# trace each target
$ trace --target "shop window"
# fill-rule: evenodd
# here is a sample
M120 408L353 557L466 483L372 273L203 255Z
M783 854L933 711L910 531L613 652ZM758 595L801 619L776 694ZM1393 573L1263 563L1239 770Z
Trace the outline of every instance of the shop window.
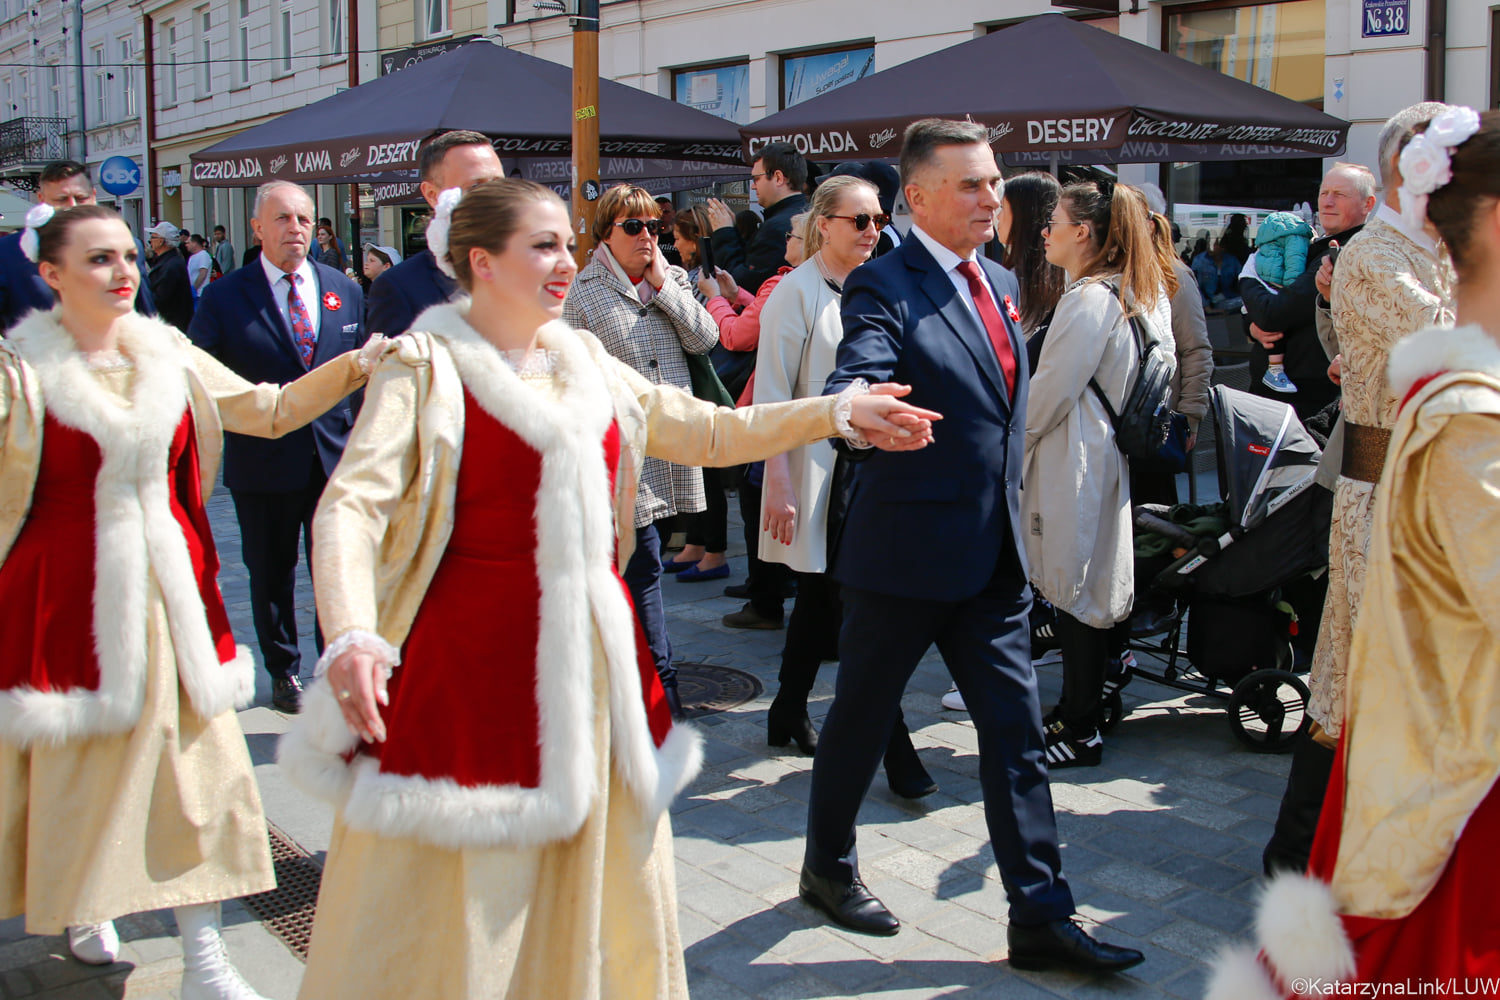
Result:
M782 107L784 109L867 76L874 72L875 52L873 44L783 56L780 63Z
M418 22L424 40L447 35L451 32L449 20L449 0L417 0L419 18Z
M1326 13L1324 0L1289 0L1229 7L1221 4L1172 10L1165 20L1164 51L1297 101L1322 108Z
M749 120L748 62L731 63L673 70L672 97L676 101L739 124L746 124Z

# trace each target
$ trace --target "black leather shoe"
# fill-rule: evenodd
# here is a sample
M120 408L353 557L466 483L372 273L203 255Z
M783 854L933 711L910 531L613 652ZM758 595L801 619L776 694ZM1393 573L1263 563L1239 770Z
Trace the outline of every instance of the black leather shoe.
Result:
M303 688L299 678L294 675L283 678L273 679L272 692L272 704L276 710L289 714L297 714L300 710L300 701Z
M900 923L888 909L857 878L849 884L817 876L804 867L801 873L799 894L802 899L831 918L837 924L854 932L884 936L894 936L900 929Z
M805 705L789 710L779 706L778 701L773 701L767 716L767 744L774 747L783 747L794 741L803 753L813 755L817 749L818 735L808 715Z
M680 698L679 690L675 684L669 687L664 687L664 694L673 722L687 719Z
M888 785L893 793L907 799L918 799L938 791L938 784L925 769L904 727L900 727L892 736L883 759Z
M1012 924L1008 927L1009 961L1014 968L1031 971L1058 968L1087 972L1119 972L1133 967L1144 961L1144 954L1137 950L1108 945L1093 939L1070 917L1039 926L1025 927Z

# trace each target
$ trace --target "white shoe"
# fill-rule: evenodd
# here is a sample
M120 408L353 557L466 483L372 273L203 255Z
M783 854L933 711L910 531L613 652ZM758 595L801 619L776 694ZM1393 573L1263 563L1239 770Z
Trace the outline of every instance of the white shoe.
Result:
M196 906L177 907L174 911L179 927L184 953L184 974L180 996L181 1000L266 1000L250 986L230 962L220 931L220 910L218 904L201 904Z
M956 711L967 711L966 705L962 696L959 692L956 686L955 686L942 696L941 703L943 708Z
M69 951L80 961L92 965L109 965L117 960L120 942L116 928L111 920L98 924L90 924L67 927L67 936Z

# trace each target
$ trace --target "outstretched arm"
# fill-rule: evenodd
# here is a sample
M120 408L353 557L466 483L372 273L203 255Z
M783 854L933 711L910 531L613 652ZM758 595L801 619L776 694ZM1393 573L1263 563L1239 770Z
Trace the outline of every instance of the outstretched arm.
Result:
M388 344L383 338L373 336L362 348L339 355L290 383L279 385L267 383L250 383L225 366L209 353L196 346L189 347L192 363L217 406L225 429L231 432L266 438L277 438L305 426L331 409L368 380L368 372Z

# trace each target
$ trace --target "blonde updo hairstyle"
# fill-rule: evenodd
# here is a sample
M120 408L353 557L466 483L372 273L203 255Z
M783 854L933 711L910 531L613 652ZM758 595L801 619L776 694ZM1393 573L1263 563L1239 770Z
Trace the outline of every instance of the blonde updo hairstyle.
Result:
M523 212L531 205L550 201L566 212L565 204L552 190L534 182L515 178L504 178L483 182L467 190L453 212L448 237L448 259L461 286L466 292L472 290L473 278L470 255L473 248L499 254L519 228Z
M844 195L848 192L862 188L878 196L879 190L874 184L860 177L851 175L835 175L820 183L813 197L803 235L805 257L809 259L820 250L823 244L823 236L818 224L819 219L840 215L839 205Z

